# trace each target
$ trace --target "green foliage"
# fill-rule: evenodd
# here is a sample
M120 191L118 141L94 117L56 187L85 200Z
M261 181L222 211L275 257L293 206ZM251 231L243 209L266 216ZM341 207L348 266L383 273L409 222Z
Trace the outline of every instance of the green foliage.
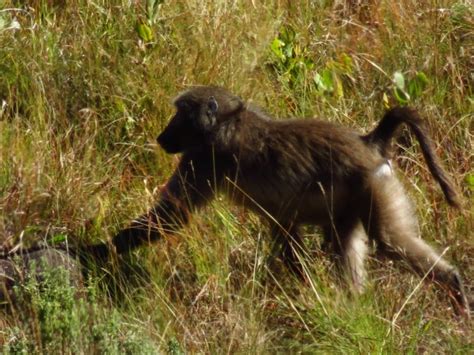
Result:
M466 176L466 182L470 190L474 192L474 174L470 174Z
M330 94L337 98L344 98L344 85L345 79L353 80L352 73L353 75L353 62L350 56L345 53L342 53L337 60L331 60L327 62L321 73L316 72L314 76L314 80L318 92L323 95L326 94Z
M178 341L174 338L172 339L170 339L168 343L168 354L171 355L184 355L185 353L181 348L181 347Z
M333 97L339 99L344 97L344 83L353 79L353 62L351 57L345 53L340 54L336 59L332 59L326 62L322 67L318 68L312 57L310 50L299 42L295 31L289 27L285 27L280 32L278 37L274 38L270 46L273 57L271 62L271 66L278 76L278 79L283 85L288 86L295 91L302 87L307 86L308 78L314 78L310 85L310 89L322 96Z
M157 31L161 30L157 26L159 20L160 10L164 1L162 0L146 0L145 3L144 19L140 20L136 25L135 29L140 39L143 43L149 47L156 41L155 30Z
M67 235L62 233L60 233L53 236L49 239L49 241L51 245L60 244L66 242L67 242Z
M151 341L129 326L125 318L115 310L107 311L96 297L94 287L91 283L88 290L81 291L69 283L70 278L68 272L61 268L49 269L44 267L40 279L33 274L22 284L16 287L15 292L16 300L14 313L22 321L18 326L8 329L7 336L11 340L4 349L4 354L33 353L71 353L92 352L117 354L122 353L155 353L155 347Z
M472 31L474 28L474 8L471 3L462 1L458 1L453 4L450 9L450 18L454 25L462 27Z
M150 26L146 24L142 23L138 23L140 24L137 24L136 30L141 40L142 40L146 43L148 43L152 41L154 37Z
M418 72L410 79L406 80L404 75L400 71L396 71L393 75L393 95L396 100L400 105L404 105L419 98L423 93L427 87L429 83L427 76L422 72Z
M270 48L274 57L271 63L271 65L278 75L279 79L282 83L291 87L294 87L302 84L305 78L314 67L314 62L309 56L307 49L301 46L297 41L296 31L289 27L285 27L280 32L278 36L272 42Z

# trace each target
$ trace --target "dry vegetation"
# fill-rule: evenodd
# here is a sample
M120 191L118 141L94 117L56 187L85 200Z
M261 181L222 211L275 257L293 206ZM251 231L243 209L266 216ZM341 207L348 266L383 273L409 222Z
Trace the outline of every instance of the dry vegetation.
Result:
M172 113L170 99L189 84L219 84L258 104L277 117L322 117L367 131L379 120L386 105L409 102L426 117L443 163L459 185L466 204L462 213L448 208L422 161L420 151L407 135L399 147L398 169L416 202L424 237L439 248L450 247L446 255L457 265L472 291L474 284L472 197L474 182L472 158L474 11L470 1L398 1L372 0L356 6L357 1L162 1L45 1L4 1L0 1L0 244L7 248L66 240L73 244L104 240L148 208L177 161L156 148L154 140ZM0 339L6 353L248 353L299 352L350 353L473 353L471 326L453 317L449 302L439 290L395 265L382 260L371 260L369 289L363 297L354 300L338 288L330 259L319 251L318 230L307 228L307 241L313 256L306 261L312 278L309 286L299 283L277 263L268 263L268 236L257 218L220 200L194 218L190 227L148 249L139 250L118 265L113 262L92 274L82 298L77 298L61 273L52 272L42 293L32 281L18 290L23 306L0 309Z

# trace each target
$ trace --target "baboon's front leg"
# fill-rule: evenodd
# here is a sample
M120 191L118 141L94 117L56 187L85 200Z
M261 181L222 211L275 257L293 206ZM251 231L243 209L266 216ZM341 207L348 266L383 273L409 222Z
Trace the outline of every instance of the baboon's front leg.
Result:
M300 278L304 280L306 278L303 266L301 262L302 259L305 255L305 249L301 235L297 226L282 227L285 225L279 224L273 224L271 227L271 232L273 240L273 247L272 256L276 256L280 257L288 269Z
M365 261L368 253L368 239L361 221L347 218L346 220L342 220L338 225L331 228L327 228L325 232L325 240L331 240L333 253L337 263L342 273L349 283L353 291L360 293L364 290L366 279Z
M111 241L116 253L121 254L134 249L144 244L156 241L164 234L174 232L188 222L190 213L207 203L213 196L214 192L212 188L217 183L212 183L214 178L210 164L200 162L189 157L184 156L176 170L164 188L157 204L144 215L136 219L126 228L120 231ZM105 243L85 247L81 254L90 255L97 259L106 259L110 252L109 246Z

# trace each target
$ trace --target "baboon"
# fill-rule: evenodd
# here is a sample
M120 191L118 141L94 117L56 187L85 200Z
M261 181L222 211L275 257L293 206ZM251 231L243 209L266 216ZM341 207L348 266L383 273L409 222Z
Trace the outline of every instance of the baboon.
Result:
M264 217L269 223L272 236L280 256L289 268L298 274L303 275L300 257L304 249L300 232L300 225L311 224L321 226L355 292L362 292L366 276L364 264L368 251L368 241L372 240L388 255L404 258L420 274L427 275L447 289L461 311L469 315L467 302L458 272L418 236L418 227L412 206L388 159L391 153L390 142L403 122L414 131L433 177L438 181L449 203L455 207L459 204L452 184L440 165L422 121L414 110L407 108L395 108L387 112L375 130L366 135L361 135L350 129L327 122L311 119L274 120L257 108L246 103L223 88L198 85L180 94L174 101L177 112L157 139L160 146L169 154L182 153L180 163L166 185L157 204L149 211L115 236L111 243L119 255L173 231L188 222L190 213L208 203L217 192L225 194L235 203L245 206ZM104 258L109 252L109 245L98 244L88 251Z

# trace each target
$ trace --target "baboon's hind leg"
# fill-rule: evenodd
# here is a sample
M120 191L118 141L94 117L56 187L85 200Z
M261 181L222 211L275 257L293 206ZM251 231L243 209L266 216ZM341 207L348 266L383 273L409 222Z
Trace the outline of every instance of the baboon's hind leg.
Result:
M400 182L393 176L386 176L375 180L372 193L372 198L368 214L365 219L365 227L368 232L380 245L382 251L392 258L396 255L406 260L412 268L422 275L426 275L450 291L450 295L455 299L461 312L469 314L469 306L463 288L460 276L456 269L422 239L418 237L419 231L413 208Z

